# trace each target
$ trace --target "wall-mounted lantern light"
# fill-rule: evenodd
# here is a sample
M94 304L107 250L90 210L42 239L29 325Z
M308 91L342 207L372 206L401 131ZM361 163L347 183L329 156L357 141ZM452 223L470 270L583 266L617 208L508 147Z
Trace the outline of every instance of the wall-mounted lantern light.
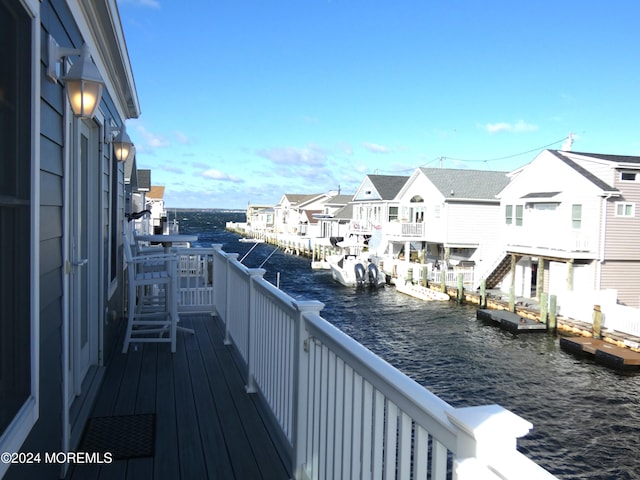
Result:
M62 77L72 109L75 115L85 118L92 118L100 103L104 82L96 66L91 60L88 47L85 43L81 49L76 49L60 47L50 34L48 40L48 63L47 76L53 83L58 80L57 64L60 59L73 55L81 56Z
M126 128L124 124L119 128L115 127L111 127L110 123L106 123L105 128L105 143L110 143L112 146L114 151L114 155L117 161L124 162L134 155L135 149L134 145L126 132Z
M129 157L133 155L134 150L134 146L129 137L124 126L124 125L118 134L117 134L112 143L114 150L115 156L118 161L122 162L126 161Z

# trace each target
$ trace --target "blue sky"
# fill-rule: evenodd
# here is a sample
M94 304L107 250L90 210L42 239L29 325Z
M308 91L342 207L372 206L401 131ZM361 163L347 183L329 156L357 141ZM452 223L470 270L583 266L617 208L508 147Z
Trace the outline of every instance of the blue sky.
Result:
M176 0L119 0L118 4L142 111L141 118L127 121L128 132L136 145L138 168L151 168L153 184L166 186L165 198L167 207L244 208L249 204L276 204L283 193L320 193L341 188L342 193L353 193L367 173L409 175L417 166L443 167L509 171L530 162L543 147L558 148L572 131L576 151L640 156L640 3L636 0L598 2L542 0L523 2L508 0L218 0L181 2Z

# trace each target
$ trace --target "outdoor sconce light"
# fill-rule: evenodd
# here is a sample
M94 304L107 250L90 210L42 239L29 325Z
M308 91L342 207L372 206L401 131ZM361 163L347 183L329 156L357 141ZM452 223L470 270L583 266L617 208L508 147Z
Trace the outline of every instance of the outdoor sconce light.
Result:
M121 128L112 128L108 122L106 126L105 143L111 143L113 147L115 157L117 161L124 162L128 160L130 156L132 156L135 149L134 145L126 132L126 128L124 123Z
M57 64L60 59L73 55L80 55L79 60L74 63L62 78L67 90L67 94L74 114L84 118L92 118L99 105L104 84L103 80L96 66L91 60L88 46L84 44L81 49L76 49L60 47L50 34L48 40L48 65L47 76L52 82L56 82L58 78Z
M117 161L124 162L133 154L134 150L134 146L126 132L124 125L120 131L116 136L112 142L113 147L115 156Z

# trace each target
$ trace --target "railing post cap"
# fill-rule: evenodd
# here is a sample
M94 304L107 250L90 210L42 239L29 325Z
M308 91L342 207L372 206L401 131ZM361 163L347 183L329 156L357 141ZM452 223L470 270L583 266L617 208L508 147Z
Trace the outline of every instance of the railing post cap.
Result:
M248 269L247 270L248 274L253 277L254 276L262 276L266 273L266 269L260 268L250 268Z
M475 439L491 437L496 438L519 438L525 436L534 426L528 421L499 405L490 405L458 408L446 413L452 423Z
M306 301L302 301L294 300L292 303L295 308L301 313L306 312L312 311L319 312L324 308L325 304L319 301L313 300Z

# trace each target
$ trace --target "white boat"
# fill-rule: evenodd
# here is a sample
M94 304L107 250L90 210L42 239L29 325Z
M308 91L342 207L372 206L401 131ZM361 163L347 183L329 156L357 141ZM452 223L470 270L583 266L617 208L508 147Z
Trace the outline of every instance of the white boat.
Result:
M244 243L264 243L264 239L254 238L241 238L237 241Z
M446 293L435 291L421 285L415 284L409 281L405 281L404 279L398 279L395 284L398 292L409 295L422 300L429 301L446 301L450 300L450 296Z
M347 241L336 244L343 250L342 254L330 255L327 259L333 279L345 286L352 286L367 285L376 287L385 283L385 277L379 270L377 265L361 253L362 248L366 244L356 243Z

